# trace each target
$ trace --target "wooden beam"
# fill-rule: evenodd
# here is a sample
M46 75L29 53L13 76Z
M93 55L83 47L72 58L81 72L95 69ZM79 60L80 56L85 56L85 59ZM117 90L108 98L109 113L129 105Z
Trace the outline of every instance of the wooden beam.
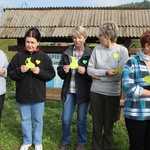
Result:
M61 53L67 49L69 47L67 46L40 46L40 49L46 53L53 53L58 54L56 53ZM19 51L23 50L24 46L19 46L15 45L13 46L8 46L8 51Z

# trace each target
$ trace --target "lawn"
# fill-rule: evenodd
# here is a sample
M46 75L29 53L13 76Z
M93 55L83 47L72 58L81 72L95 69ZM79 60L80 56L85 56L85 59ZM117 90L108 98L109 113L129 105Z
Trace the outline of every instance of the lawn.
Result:
M0 133L0 150L18 150L22 143L22 137L20 119L18 110L17 105L15 99L10 97L7 94L5 101L2 118ZM59 146L61 137L61 109L62 111L61 105L61 101L59 101L47 100L46 102L44 119L43 140L43 144L44 150L59 150ZM118 121L115 123L114 130L114 138L116 150L128 150L128 138L126 128L124 122L125 121ZM76 124L76 114L75 112L72 124L71 133L71 140L69 148L69 150L73 150L75 149L76 141L76 135L77 131ZM92 116L88 115L89 124L88 125L88 138L85 150L91 150L91 143L92 123L91 117ZM30 150L34 150L34 147L31 147Z

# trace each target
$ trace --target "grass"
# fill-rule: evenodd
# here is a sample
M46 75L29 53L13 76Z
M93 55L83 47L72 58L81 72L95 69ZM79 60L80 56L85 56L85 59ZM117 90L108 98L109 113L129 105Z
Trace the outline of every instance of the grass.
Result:
M6 96L3 112L1 124L0 135L0 150L18 150L22 143L22 134L21 129L20 118L17 106L17 104L14 98L9 98L11 97ZM61 109L62 111L61 105L61 101L57 101L47 100L46 102L44 119L43 140L43 144L44 150L56 150L60 149L58 147L60 143L61 137ZM124 122L125 121L118 121L115 123L114 130L114 139L116 150L127 150L128 148L128 138L126 128ZM76 135L77 131L76 122L76 114L75 112L74 116L71 129L71 140L69 150L74 150L76 142ZM92 125L92 119L90 115L88 115L89 122L88 129L88 138L86 146L86 150L91 150L91 145ZM34 147L31 147L30 150L34 150Z

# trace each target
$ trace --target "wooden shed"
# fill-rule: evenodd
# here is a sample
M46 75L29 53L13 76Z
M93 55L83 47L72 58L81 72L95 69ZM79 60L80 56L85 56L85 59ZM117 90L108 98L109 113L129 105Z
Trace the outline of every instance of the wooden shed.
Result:
M129 8L107 7L49 7L47 8L8 8L4 9L4 14L0 22L0 39L4 38L4 39L8 38L13 39L11 38L17 39L17 45L9 48L9 50L20 50L20 46L24 45L24 40L23 38L26 31L31 27L38 27L42 35L42 42L72 42L70 35L72 28L79 25L86 26L88 34L87 43L96 43L98 39L97 40L97 35L99 32L99 26L107 21L113 21L117 23L119 27L119 35L117 43L122 44L128 48L130 46L132 39L139 39L139 38L143 32L150 28L150 9L146 8ZM52 46L42 48L42 50L48 53L61 53L65 48L61 47L57 48Z
M8 47L9 51L19 51L23 49L24 43L24 35L27 30L32 27L36 27L40 30L42 37L42 42L65 43L71 43L72 41L70 34L72 29L76 26L81 25L87 28L88 37L85 43L97 43L98 39L97 37L99 32L99 26L107 21L113 21L117 23L119 28L119 36L117 42L118 44L122 44L129 49L129 53L135 53L137 49L130 49L131 42L138 40L143 32L150 28L150 9L146 8L129 8L107 7L49 7L47 8L8 8L4 9L4 14L0 22L0 39L17 39L17 45L12 46ZM41 50L47 53L54 54L60 54L69 46L62 46L58 45L41 46ZM53 99L60 100L60 94L61 88L47 88L47 99ZM121 101L121 106L123 106L123 101Z

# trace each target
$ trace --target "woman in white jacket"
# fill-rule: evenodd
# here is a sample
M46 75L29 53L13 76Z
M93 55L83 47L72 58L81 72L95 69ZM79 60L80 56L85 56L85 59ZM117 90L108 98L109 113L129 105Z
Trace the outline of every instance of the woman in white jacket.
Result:
M0 50L0 121L1 119L2 111L4 103L4 101L6 90L6 83L7 71L8 61L6 56L2 50Z

